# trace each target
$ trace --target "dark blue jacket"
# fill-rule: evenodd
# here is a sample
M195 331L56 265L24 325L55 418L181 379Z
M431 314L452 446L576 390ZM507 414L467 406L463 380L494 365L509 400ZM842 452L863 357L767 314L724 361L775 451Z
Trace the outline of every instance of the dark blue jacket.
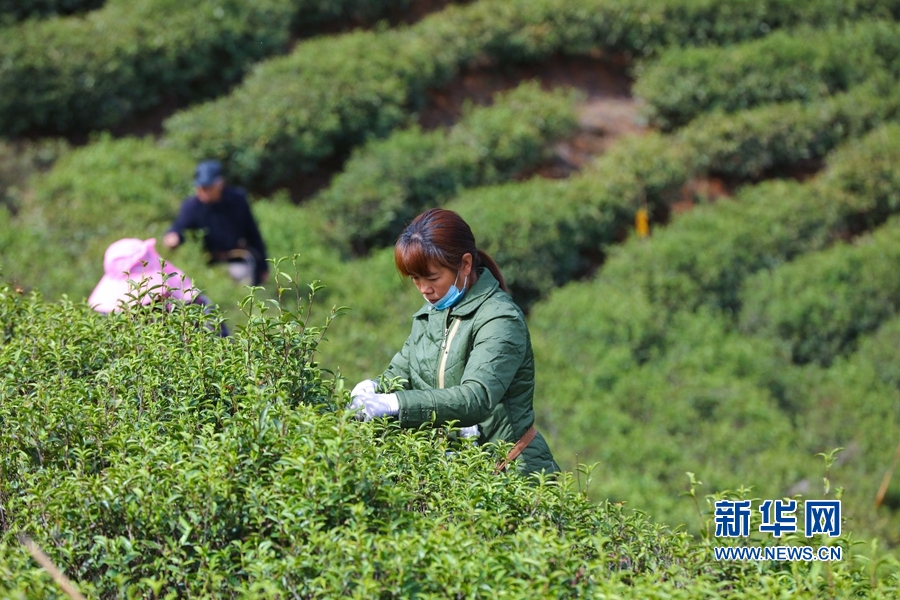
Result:
M221 259L221 254L236 249L246 249L253 253L256 260L258 275L268 270L266 248L255 220L251 212L245 191L236 187L224 187L220 201L213 203L203 203L195 195L187 198L183 201L178 215L169 230L178 234L182 242L185 230L202 230L204 237L204 247L212 256L214 260Z

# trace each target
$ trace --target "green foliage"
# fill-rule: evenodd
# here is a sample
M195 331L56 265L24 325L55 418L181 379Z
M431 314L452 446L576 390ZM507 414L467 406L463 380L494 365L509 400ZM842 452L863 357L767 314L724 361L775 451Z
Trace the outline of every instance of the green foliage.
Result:
M490 253L499 263L517 304L526 308L553 288L583 273L589 262L624 237L633 220L635 211L644 206L663 206L678 196L678 191L691 174L691 158L685 147L662 136L649 134L638 138L623 139L581 175L559 182L538 179L520 184L509 184L468 191L447 205L472 224L479 247Z
M676 134L677 138L695 150L699 168L704 171L739 178L758 178L774 168L787 169L798 162L821 158L842 142L862 135L887 120L896 120L898 115L898 94L895 85L874 81L851 88L848 92L813 102L796 101L778 104L768 104L742 111L727 113L718 111L700 115Z
M405 384L409 382L401 377L386 378L383 373L379 377L376 383L376 392L382 394L390 393L406 389Z
M35 16L66 15L98 8L104 4L105 0L0 0L0 24L8 24L15 21Z
M900 155L900 126L893 124L876 129L861 140L846 144L828 157L828 169L811 183L769 182L743 189L734 200L720 200L715 205L700 206L674 219L667 227L658 229L649 240L634 239L620 247L604 267L598 287L635 285L659 308L670 314L680 310L692 310L703 305L734 315L739 311L746 278L760 270L774 268L804 253L823 249L840 237L876 226L900 210L900 180L895 167Z
M66 292L75 298L86 298L102 274L103 254L110 243L120 238L161 236L177 209L178 203L190 190L190 178L193 162L182 153L162 148L146 140L130 138L115 141L104 135L83 149L63 155L51 172L38 180L32 193L23 197L19 212L11 221L12 228L0 235L0 259L5 275L31 286L38 285L53 297Z
M315 203L297 208L282 193L253 207L273 256L294 256L292 269L247 300L220 267L206 265L196 238L167 255L219 303L236 335L228 341L214 336L215 321L194 307L135 309L105 319L67 300L52 306L0 286L0 597L59 597L60 593L16 544L14 533L28 530L90 597L226 596L381 597L897 597L900 570L873 545L840 564L724 564L711 561L708 534L712 498L733 495L822 497L822 454L843 446L826 472L829 496L842 493L847 529L899 545L896 479L881 510L872 508L873 493L890 463L898 429L897 285L887 265L897 262L888 229L821 253L837 241L880 227L900 207L897 126L882 127L859 142L844 143L896 118L895 73L875 60L892 52L894 36L878 33L848 49L838 44L797 69L801 90L793 101L702 113L676 134L624 139L596 163L566 182L537 180L468 190L447 204L471 222L480 246L494 254L528 315L537 362L536 422L564 466L598 460L589 489L580 485L587 468L544 485L490 473L506 448L461 448L445 430L401 431L391 425L348 420L343 382L376 376L400 347L422 297L397 275L389 248L349 262L324 240L346 234ZM490 0L452 8L417 25L303 42L293 55L262 64L232 96L173 118L165 141L99 139L79 150L0 146L0 178L11 213L0 207L0 263L4 274L53 296L84 297L99 279L104 247L118 236L159 237L188 189L194 157L225 157L241 179L270 186L333 154L412 122L428 88L445 83L464 67L601 51L652 57L663 48L743 42L780 27L898 16L894 1L681 0L618 2L607 0ZM511 113L476 108L450 133L407 131L359 151L330 191L337 203L353 195L442 202L473 179L468 153L446 153L446 143L506 139ZM654 225L652 238L627 240L636 208L648 207L654 220L703 172L753 179L829 152L827 170L809 183L770 182ZM325 328L312 327L300 281L317 280L316 300L353 308ZM530 128L514 143L497 143L477 165L516 171L506 161L534 151ZM651 524L616 501L701 533L700 543ZM709 70L753 64L750 50L724 47ZM748 69L760 87L753 103L765 104L780 72ZM803 57L845 30L811 31ZM806 365L791 364L797 347L829 355ZM56 168L23 192L25 176L58 159ZM595 281L562 286L607 258ZM839 299L824 309L815 294ZM317 2L319 12L347 3ZM697 490L728 489L705 498Z
M621 141L582 174L565 181L534 180L466 191L447 205L473 224L479 245L498 260L517 301L526 308L556 287L584 273L588 266L627 235L637 209L645 206L656 212L682 196L682 188L695 174L710 171L748 176L765 167L780 166L822 154L845 138L861 135L885 118L895 117L895 95L878 94L884 90L875 82L803 111L811 117L804 121L795 118L797 105L780 105L735 113L727 123L722 115L703 116L674 136L651 135ZM606 272L621 270L622 281L634 277L634 264L646 265L637 273L652 296L671 306L705 300L698 288L669 289L677 278L705 279L703 294L714 294L720 307L733 311L741 280L748 273L808 249L821 248L835 233L873 226L896 210L893 164L897 157L894 127L875 131L860 144L850 146L829 160L830 172L810 192L796 184L779 184L745 192L737 203L724 202L721 208L697 211L645 243L635 242ZM698 261L721 265L717 276L709 272L686 274L706 267L692 265ZM715 246L728 253L743 252L728 259L714 253Z
M895 507L899 496L896 477L888 488L886 504L879 509L874 504L874 499L885 472L889 469L897 443L898 418L896 408L900 402L900 388L895 376L900 357L896 337L900 320L895 315L873 333L859 337L859 350L848 357L837 357L829 369L812 366L804 367L804 377L795 377L788 392L802 408L798 415L798 441L810 447L817 443L823 448L840 446L846 448L836 459L829 476L831 487L842 488L843 505L847 507L847 517L857 531L878 531L880 539L891 547L900 543L897 533L900 519Z
M569 387L559 390L539 385L546 403L562 403L572 414L565 422L568 439L564 452L591 457L607 466L606 475L595 491L599 496L631 503L673 522L693 524L692 507L676 496L683 487L683 473L688 470L700 473L712 490L751 484L758 495L779 497L801 472L812 472L812 451L796 445L790 420L781 409L778 399L766 385L783 376L782 356L771 345L728 332L721 319L691 314L668 324L666 350L637 368L620 371L604 380L581 379L581 402L574 403L564 396ZM561 458L569 465L574 457L570 454Z
M657 62L647 67L635 85L634 92L648 103L647 111L652 122L666 129L679 127L704 112L717 109L729 112L765 103L798 100L810 101L845 90L870 78L884 74L896 79L900 47L897 24L877 21L860 23L851 26L818 30L807 28L777 32L763 39L727 48L688 48L664 53Z
M900 221L893 220L870 236L861 237L853 244L840 244L828 250L802 257L769 272L760 273L747 283L743 296L744 304L741 316L741 329L785 340L790 346L794 360L801 363L812 361L827 365L837 356L853 351L860 335L874 330L900 307L900 280L896 266L900 256L898 237Z
M161 147L149 139L122 138L117 141L103 135L86 146L64 154L49 173L35 180L31 191L14 195L15 215L0 209L0 266L4 275L29 289L37 287L50 299L66 294L74 300L86 298L103 274L103 255L109 244L123 237L158 238L157 249L162 257L180 267L209 298L223 306L232 326L247 320L236 308L246 291L229 278L225 265L208 265L199 235L189 236L187 243L172 252L162 245L161 238L177 212L180 201L190 193L193 161L183 153ZM304 228L302 214L282 197L269 202L255 203L254 210L268 243L277 256L290 256L299 252L302 258L297 265L303 277L312 280L324 275L316 265L328 264L333 255L318 239L318 225L314 222ZM275 291L270 283L267 294L271 296Z
M323 292L330 303L351 307L334 326L327 347L323 349L323 360L337 368L354 383L363 379L372 378L386 369L395 353L399 351L410 332L412 322L411 315L426 302L409 281L401 278L394 263L393 248L376 250L364 259L332 263L320 269L328 286Z
M0 207L4 207L12 213L16 213L21 207L21 197L27 188L30 178L35 174L45 172L51 168L58 158L69 150L68 144L64 140L51 138L34 141L6 142L0 141Z
M871 442L873 455L857 451L878 418L893 423L897 392L888 387L896 354L888 329L878 347L842 370L827 373L791 366L791 349L773 329L756 336L734 329L735 317L744 298L756 294L796 308L797 319L820 305L796 299L846 293L851 304L837 304L837 311L865 313L868 300L891 298L887 270L897 257L870 258L880 264L881 280L862 288L849 273L868 273L877 267L847 267L848 284L820 284L824 273L809 271L822 251L848 232L875 227L897 211L897 125L889 125L832 153L828 170L808 184L773 182L743 189L733 201L721 200L677 216L647 239L632 239L616 250L593 281L566 285L535 305L529 318L537 365L536 407L540 426L562 464L598 459L607 467L596 493L599 498L626 499L668 522L693 522L690 507L674 500L684 471L695 472L716 489L751 483L756 494L778 497L793 489L810 492L811 457L825 446L854 448L836 469L835 484L850 489L860 529L894 537L886 516L872 513L871 496L896 444L879 436ZM751 275L784 264L797 267L778 278L787 284L779 296ZM872 409L844 419L830 418L831 406L839 402L843 412L870 401ZM842 326L839 316L821 328L823 335ZM875 482L869 486L852 485L862 480ZM885 437L896 429L886 425Z
M684 310L656 328L657 342L638 364L627 346L652 337L638 329L655 308L607 287L600 295L585 284L571 284L554 293L550 301L538 304L529 320L539 369L536 396L541 399L540 430L561 441L553 449L564 465L589 458L603 465L593 491L594 497L622 500L668 522L696 525L696 508L676 496L684 488L684 471L697 472L710 490L752 485L754 497L772 498L798 494L821 498L821 462L813 455L838 445L852 449L837 460L829 476L833 490L843 488L848 530L874 532L896 544L896 513L885 511L878 515L871 502L896 444L898 389L877 381L866 355L828 371L791 366L789 353L775 340L745 335L732 327L728 320L704 310L693 313ZM897 348L881 344L882 365L897 358ZM615 325L602 325L615 318Z
M871 366L879 380L900 390L900 362L896 359L900 348L899 338L900 334L900 318L894 317L886 321L875 333L860 337L858 349L852 360Z
M501 263L518 303L527 307L552 289L584 273L588 265L623 239L632 225L636 209L646 206L656 213L681 197L684 185L698 173L710 172L749 177L774 166L785 167L802 160L823 155L843 141L865 134L884 120L897 118L897 99L892 87L874 81L840 96L807 106L797 103L769 106L728 114L703 115L673 136L650 135L621 141L582 174L561 182L537 180L466 191L447 205L475 225L476 240ZM798 253L823 247L836 234L873 227L897 210L898 182L894 176L894 165L900 156L895 125L877 129L858 144L850 144L829 159L829 171L812 188L783 182L743 192L737 202L699 209L654 234L649 241L636 240L624 249L625 257L611 261L604 273L623 282L636 278L655 301L674 307L710 302L726 310L735 310L741 280L749 273L787 259Z
M685 540L613 506L596 507L577 491L571 477L538 484L512 474L495 476L492 465L503 449L485 452L472 446L455 447L444 429L405 431L379 423L359 424L340 408L348 398L316 363L315 354L331 318L321 328L310 323L312 295L287 308L274 308L248 297L242 304L251 319L230 341L198 325L204 317L199 307L181 307L172 312L140 308L104 317L69 301L52 306L0 287L0 313L8 331L0 350L4 384L0 398L1 532L7 545L16 531L27 531L92 595L140 595L163 590L181 595L258 596L296 591L306 596L332 595L337 589L364 597L381 589L397 596L440 592L519 595L530 586L546 585L548 590L587 593L621 570L636 576L655 568L685 572ZM23 569L4 579L5 593L26 589L37 574ZM0 557L0 570L8 563L7 550Z
M315 359L334 310L321 327L311 324L314 285L308 299L297 289L285 289L280 308L249 297L241 304L250 318L233 339L221 339L204 327L200 307L182 306L170 313L158 306L102 316L69 301L51 305L1 286L0 321L7 325L0 349L0 473L0 592L6 597L62 597L45 573L32 567L13 537L27 531L89 597L113 596L330 597L528 597L537 589L552 597L624 595L677 597L713 596L724 585L745 598L782 586L798 597L814 598L825 588L842 595L890 597L897 583L884 574L872 578L850 560L850 539L840 539L849 560L833 565L827 576L812 565L728 565L712 561L709 543L696 543L614 503L593 504L586 497L584 485L594 485L589 467L550 481L493 472L494 462L507 448L478 448L455 440L444 428L404 431L386 422L357 423L342 407L348 399L338 380L330 379ZM284 289L296 286L281 274L276 278Z
M624 5L616 0L482 0L468 5L450 7L410 27L316 39L301 43L290 55L262 63L228 96L174 115L164 124L171 142L198 157L217 157L227 162L229 171L239 182L260 187L274 186L300 171L311 170L325 158L409 122L407 111L424 105L426 89L445 84L471 61L489 59L497 64L545 58L555 53L584 54L598 48L647 56L667 46L733 42L763 36L773 28L804 23L819 25L857 19L865 15L886 16L900 11L896 0L870 0L856 3L785 0L726 2L703 0L641 0Z
M371 142L355 151L344 168L317 200L333 222L333 230L343 247L349 242L356 250L392 244L405 225L426 208L440 204L465 188L496 183L509 178L545 157L549 144L572 132L576 126L575 94L570 91L543 92L537 82L524 84L509 92L498 95L492 106L479 108L465 107L461 121L450 129L423 133L417 126L398 132L383 140Z
M79 17L27 21L9 29L9 35L0 36L0 133L15 134L24 131L62 132L85 131L113 126L132 114L154 107L171 98L179 102L207 98L226 90L243 76L252 62L285 49L293 22L307 23L352 12L376 13L387 6L404 6L408 0L344 0L336 3L319 0L259 0L249 3L236 0L205 0L188 3L171 0L107 0L103 8Z

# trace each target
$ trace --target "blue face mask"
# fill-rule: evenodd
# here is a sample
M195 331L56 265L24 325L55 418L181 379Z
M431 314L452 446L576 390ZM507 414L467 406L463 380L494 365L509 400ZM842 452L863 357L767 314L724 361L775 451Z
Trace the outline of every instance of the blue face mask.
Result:
M456 285L456 280L458 280L458 272L457 278L443 297L432 305L435 310L442 311L452 307L462 298L466 290L466 284L464 283L462 290L458 289Z

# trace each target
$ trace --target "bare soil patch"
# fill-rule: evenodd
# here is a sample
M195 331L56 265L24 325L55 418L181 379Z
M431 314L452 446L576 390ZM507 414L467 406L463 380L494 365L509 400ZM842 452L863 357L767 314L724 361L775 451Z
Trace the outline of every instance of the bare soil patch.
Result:
M632 79L629 74L629 59L624 56L608 56L598 53L593 56L568 56L558 55L542 62L499 66L487 64L466 68L447 86L430 91L428 104L419 114L418 122L425 129L450 126L458 120L466 101L478 105L490 105L495 94L511 89L528 80L538 80L544 89L563 87L576 88L584 94L584 100L579 106L579 130L570 138L556 145L553 157L544 163L519 175L516 179L525 179L535 175L550 178L563 178L580 169L595 156L604 152L617 137L629 134L638 134L646 130L640 119L638 106L631 94Z

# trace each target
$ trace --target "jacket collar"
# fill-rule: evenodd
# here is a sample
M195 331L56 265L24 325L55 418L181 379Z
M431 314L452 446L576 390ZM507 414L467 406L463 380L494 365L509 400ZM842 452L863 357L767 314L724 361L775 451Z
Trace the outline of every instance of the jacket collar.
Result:
M479 275L474 285L466 291L463 297L457 305L451 308L452 314L461 317L465 317L473 312L490 296L499 288L499 283L487 268L481 266L478 270ZM413 316L415 318L435 312L430 304L426 302L424 306L417 311Z

